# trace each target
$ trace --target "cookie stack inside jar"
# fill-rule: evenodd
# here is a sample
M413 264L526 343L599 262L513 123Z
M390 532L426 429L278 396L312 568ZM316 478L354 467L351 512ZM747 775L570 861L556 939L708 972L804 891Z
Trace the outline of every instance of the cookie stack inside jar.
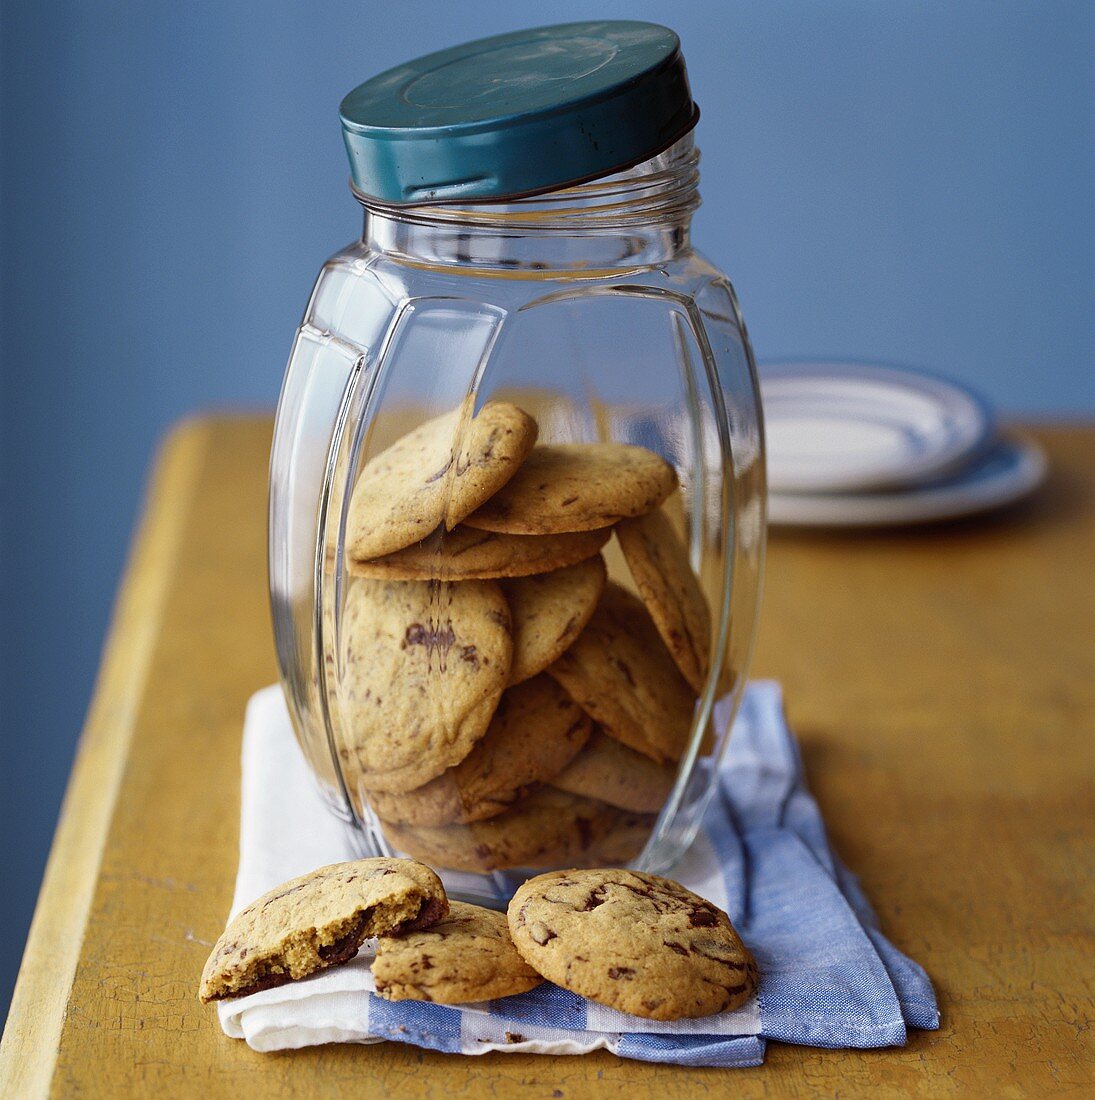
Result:
M709 607L690 565L675 507L677 477L672 466L652 450L623 443L540 443L537 419L515 403L492 399L473 416L468 404L421 423L363 464L347 512L345 543L346 586L341 621L326 657L329 702L341 774L360 814L373 814L390 847L437 867L470 872L627 863L640 853L675 782L708 674L711 628Z

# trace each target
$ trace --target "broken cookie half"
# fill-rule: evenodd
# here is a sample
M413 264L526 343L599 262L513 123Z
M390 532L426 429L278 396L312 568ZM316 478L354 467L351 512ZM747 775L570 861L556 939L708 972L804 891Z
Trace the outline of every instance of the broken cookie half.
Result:
M206 963L199 992L201 1002L244 996L293 981L353 958L366 938L430 928L448 914L449 906L441 880L431 869L413 859L373 858L327 866L279 885L243 910L230 922Z

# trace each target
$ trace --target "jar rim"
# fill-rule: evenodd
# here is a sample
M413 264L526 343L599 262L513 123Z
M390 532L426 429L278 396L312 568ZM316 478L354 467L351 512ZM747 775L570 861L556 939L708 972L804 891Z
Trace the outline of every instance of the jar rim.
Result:
M607 173L602 170L572 179L505 194L477 197L471 202L468 197L455 196L448 198L393 202L379 198L360 189L352 174L349 179L349 188L354 197L367 208L394 214L404 211L427 208L436 209L498 206L565 192L630 172L637 167L666 153L696 128L700 117L700 107L693 103L693 113L690 119L667 140L652 150L648 150L626 162L615 166Z
M661 150L623 168L569 184L523 195L495 199L424 204L390 204L364 194L351 183L350 190L369 215L412 224L447 225L498 230L503 228L527 230L560 228L613 229L689 215L698 206L699 156L691 126Z

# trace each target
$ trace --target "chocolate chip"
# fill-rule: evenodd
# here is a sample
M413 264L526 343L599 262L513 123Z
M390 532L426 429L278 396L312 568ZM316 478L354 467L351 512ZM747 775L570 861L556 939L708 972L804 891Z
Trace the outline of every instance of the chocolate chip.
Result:
M274 902L301 890L305 889L311 883L300 883L276 894L264 900L261 907L264 909Z
M417 914L394 929L390 934L399 934L427 928L434 924L441 918L445 911L445 904L440 898L427 898L422 904Z
M371 914L371 910L366 909L357 915L350 927L339 939L328 945L317 947L317 953L328 965L333 965L349 960L355 956L365 936Z
M543 946L551 940L557 938L557 933L542 922L535 922L529 926L529 934L533 941L539 945Z
M452 458L450 457L449 461L444 464L439 470L426 479L426 483L429 484L434 482L442 478L448 472L452 465Z
M577 911L584 912L588 912L604 903L605 899L605 885L603 884L592 890L580 907L577 907Z
M621 673L632 688L636 688L636 682L632 672L628 664L620 659L613 658L612 662Z
M564 735L564 739L569 742L573 740L578 735L585 732L587 728L587 719L585 715L581 715L575 722L571 724ZM569 699L566 704L569 705Z
M609 978L615 980L631 980L634 976L636 972L633 968L623 967L612 967L607 970Z
M420 623L413 623L405 630L404 647L411 645L425 645L428 651L437 650L447 651L453 644L455 640L455 635L451 625L441 628L432 626L428 627Z

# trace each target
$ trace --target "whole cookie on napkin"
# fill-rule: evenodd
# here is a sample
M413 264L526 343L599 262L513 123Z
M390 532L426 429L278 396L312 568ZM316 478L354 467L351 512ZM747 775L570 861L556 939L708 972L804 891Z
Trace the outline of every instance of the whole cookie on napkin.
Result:
M488 729L464 760L420 788L399 794L367 792L368 801L384 821L414 825L436 826L477 821L499 815L545 780L551 779L572 760L588 739L592 726L591 720L550 677L540 675L504 692Z
M543 873L518 888L507 910L512 939L520 955L543 976L568 990L625 1012L659 1021L710 1015L737 1007L756 992L758 977L755 962L723 911L675 882L655 875L621 870L574 870Z
M217 942L204 968L198 997L204 1002L243 996L293 981L353 958L367 937L431 926L448 912L448 903L441 881L432 870L413 860L374 858L326 866L284 883L265 894L233 918Z
M390 1000L417 1000L451 1004L490 1000L528 991L541 983L543 978L520 957L511 940L505 914L462 902L451 902L449 916L428 928L394 936L380 936L372 969L378 994Z
M511 479L533 447L537 434L537 423L517 406L504 402L488 402L474 418L468 419L470 402L422 424L365 463L352 493L346 530L349 556L362 561L395 551L419 541L443 522L451 529Z
M678 484L674 469L662 458L646 448L616 443L588 444L553 444L534 447L513 477L465 521L469 526L514 534L537 535L588 530L609 526L621 519L643 514L658 506Z
M343 676L338 688L339 724L343 740L337 751L352 779L368 789L401 792L418 788L465 758L486 731L511 671L512 645L509 607L494 581L443 582L378 580L355 578L346 597L342 642Z

